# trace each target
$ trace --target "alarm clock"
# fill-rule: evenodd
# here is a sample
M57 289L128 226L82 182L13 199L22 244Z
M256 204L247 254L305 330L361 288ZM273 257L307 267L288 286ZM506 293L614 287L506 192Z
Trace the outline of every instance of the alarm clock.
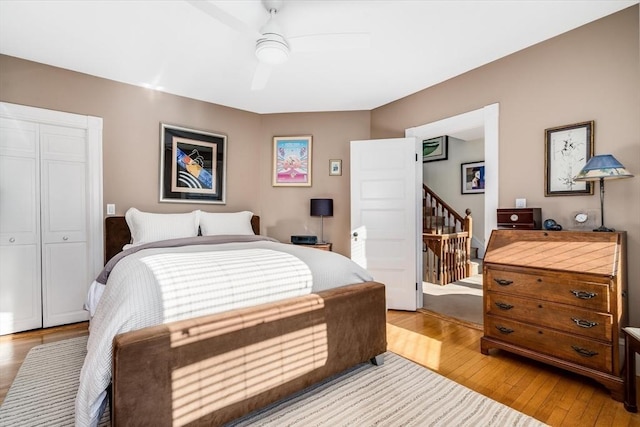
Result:
M572 213L570 217L572 224L572 228L579 229L590 229L594 227L597 215L597 212L592 210L579 210Z

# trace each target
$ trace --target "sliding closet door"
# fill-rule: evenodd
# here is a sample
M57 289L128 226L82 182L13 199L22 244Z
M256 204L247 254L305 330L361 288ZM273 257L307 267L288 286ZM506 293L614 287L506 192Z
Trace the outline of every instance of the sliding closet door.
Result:
M43 326L47 327L87 320L87 312L82 308L91 279L89 272L90 263L87 230L88 225L87 216L87 139L85 130L58 126L40 125L41 164L41 202L42 258Z
M0 335L42 327L40 255L39 216L39 188L38 125L28 122L4 118L0 118Z

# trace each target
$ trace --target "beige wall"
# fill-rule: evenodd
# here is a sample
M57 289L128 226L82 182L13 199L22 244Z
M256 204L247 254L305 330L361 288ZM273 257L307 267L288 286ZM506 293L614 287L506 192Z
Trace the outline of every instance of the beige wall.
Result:
M333 242L335 251L346 255L350 254L350 196L349 149L351 140L368 139L370 126L370 112L355 112L305 113L264 115L262 120L261 156L262 160L260 174L256 184L260 192L261 216L266 234L282 241L289 241L291 234L308 234L320 236L321 228L320 217L309 217L310 198L334 198L334 217L324 219L324 240ZM271 187L272 137L288 135L313 135L312 187ZM329 176L329 159L341 159L343 163L343 172L341 176Z
M606 225L628 233L628 270L630 293L629 304L632 324L640 325L640 199L640 70L639 13L638 5L509 56L430 88L372 111L372 138L403 136L406 128L418 126L496 103L500 104L499 131L499 207L512 207L516 197L526 197L528 206L542 208L543 218L553 218L568 229L571 225L570 214L579 209L599 209L598 187L592 196L544 197L544 129L590 120L595 120L595 154L611 153L636 175L633 179L610 181L606 184L605 209Z
M0 100L8 102L99 117L103 118L104 203L116 203L116 214L122 215L131 206L151 212L179 212L201 209L215 212L249 210L262 216L262 233L286 242L292 234L320 234L320 218L309 217L309 199L316 197L334 198L334 218L325 218L325 239L333 241L335 250L344 254L349 254L349 140L368 138L370 125L370 112L351 112L261 115L120 83L15 58L0 55ZM227 160L227 205L159 203L159 130L161 122L228 135ZM271 187L272 136L276 136L313 134L313 187L307 188ZM328 176L329 159L343 159L343 176Z

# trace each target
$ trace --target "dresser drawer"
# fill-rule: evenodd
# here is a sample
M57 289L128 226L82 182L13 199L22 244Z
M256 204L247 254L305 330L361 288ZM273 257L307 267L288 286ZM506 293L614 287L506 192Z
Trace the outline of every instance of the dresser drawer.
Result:
M603 372L612 373L612 346L601 342L556 331L547 328L530 325L490 315L485 315L485 335L524 348L598 370Z
M504 293L488 292L485 301L485 312L492 315L505 317L531 325L539 325L565 332L608 342L612 341L612 326L613 322L612 315L583 309L568 305L545 301L519 297Z
M524 296L548 301L552 301L601 312L611 312L611 305L609 289L609 282L603 279L602 282L598 282L595 276L592 281L574 279L570 276L539 272L522 272L505 269L497 269L486 267L483 279L485 283L485 290L506 293L518 296Z

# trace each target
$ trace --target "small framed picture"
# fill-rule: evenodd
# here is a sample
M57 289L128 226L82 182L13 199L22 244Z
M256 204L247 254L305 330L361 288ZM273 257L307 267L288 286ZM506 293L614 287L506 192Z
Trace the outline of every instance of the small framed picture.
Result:
M468 194L485 193L485 168L484 161L479 161L477 162L465 163L461 164L461 194Z
M272 186L287 186L310 187L311 183L312 147L312 135L300 136L273 137L273 167Z
M332 176L341 176L342 174L342 160L338 159L333 159L329 160L330 167L329 168L329 175Z
M423 163L442 160L447 160L448 156L448 136L441 136L436 138L426 139L422 141L423 149Z

